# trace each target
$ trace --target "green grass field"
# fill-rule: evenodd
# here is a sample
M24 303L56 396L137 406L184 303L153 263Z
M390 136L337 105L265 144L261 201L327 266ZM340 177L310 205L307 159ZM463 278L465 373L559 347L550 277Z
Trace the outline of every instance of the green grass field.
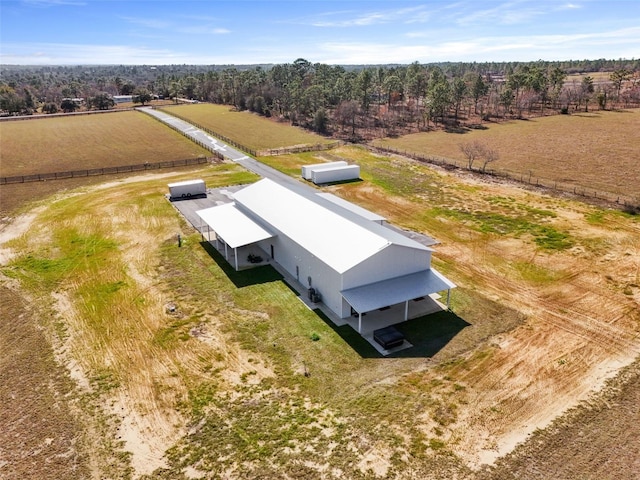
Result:
M487 167L499 171L506 171L518 178L539 178L548 185L554 182L589 190L594 190L632 198L640 196L640 169L638 165L640 146L640 109L626 111L578 113L515 121L500 124L484 123L485 129L470 130L465 133L448 133L443 131L413 134L395 139L375 140L374 145L387 146L404 151L452 159L462 165L467 162L459 147L460 143L477 140L498 151L501 158Z
M331 140L285 123L281 123L247 112L241 112L233 111L230 106L210 104L197 104L162 108L168 113L174 113L189 121L196 123L212 131L227 137L254 150L262 150L301 145L311 145L331 143Z
M202 156L211 156L211 153L146 114L134 111L50 118L46 117L21 121L0 122L0 176L10 176L97 168L177 160Z

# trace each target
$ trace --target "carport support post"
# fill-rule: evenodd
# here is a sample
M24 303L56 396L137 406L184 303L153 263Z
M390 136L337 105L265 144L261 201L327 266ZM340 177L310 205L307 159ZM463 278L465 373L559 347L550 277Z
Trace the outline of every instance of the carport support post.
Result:
M227 244L225 240L224 244L225 248L225 257L227 261L229 260L228 257L228 253Z
M238 271L238 262L237 247L234 247L235 265L235 270Z
M407 321L408 319L408 314L409 302L407 299L405 302L405 307L404 320Z
M450 295L451 289L448 289L447 292L447 309L450 309Z
M361 333L361 327L362 313L360 312L358 312L358 333Z

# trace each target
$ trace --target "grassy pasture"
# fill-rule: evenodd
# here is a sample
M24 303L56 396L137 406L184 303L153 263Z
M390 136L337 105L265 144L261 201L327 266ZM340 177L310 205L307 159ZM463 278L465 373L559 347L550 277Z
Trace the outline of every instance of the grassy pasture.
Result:
M387 146L404 151L453 159L462 165L467 162L459 148L460 143L476 140L483 142L499 152L499 160L489 165L490 169L509 172L516 177L539 179L588 190L635 198L640 197L640 155L640 109L626 111L578 113L569 116L561 115L496 124L485 124L485 130L470 130L464 133L431 132L408 135L400 138L375 140L374 145Z
M562 396L586 361L595 363L600 343L554 330L538 318L542 307L556 311L572 310L584 295L586 278L593 275L593 263L606 247L614 262L599 262L598 275L585 299L598 301L599 309L613 316L634 304L625 287L634 292L640 279L628 277L633 258L623 254L638 248L637 223L632 217L505 187L472 184L403 159L374 155L362 148L341 147L330 154L360 163L364 181L332 186L329 190L387 216L393 223L434 235L441 241L433 255L437 266L459 284L451 299L455 315L434 316L402 325L408 335L425 340L413 350L391 358L380 358L349 329L336 328L296 300L294 293L267 267L259 271L231 272L223 259L205 247L163 198L166 179L116 185L52 203L39 217L33 228L47 235L26 235L9 245L19 253L1 273L21 282L42 305L33 308L51 309L50 292L67 299L72 308L60 311L50 327L84 369L97 399L107 404L126 394L133 414L164 424L152 425L147 436L188 426L190 435L168 435L166 463L143 478L187 478L186 469L220 478L231 472L232 478L282 478L284 471L293 478L372 478L376 476L390 478L464 478L472 475L460 457L468 445L483 441L477 430L502 427L515 419L500 412L524 412L541 397ZM104 476L126 478L129 458L122 455L122 446L107 444L120 423L102 425L95 462ZM211 186L250 182L255 178L234 165L217 165L197 172ZM308 153L264 159L295 176L302 164L315 163L328 153ZM615 322L621 338L638 318L628 312ZM549 365L549 355L565 359L562 370ZM573 285L582 295L559 294ZM177 231L186 239L180 249L174 240ZM167 301L178 307L172 315L164 311ZM482 420L481 428L468 419L477 414ZM532 377L517 379L523 370Z
M210 153L146 114L134 111L50 118L43 118L20 121L0 122L0 176L10 176L98 168L108 166L117 166L184 159L210 155Z
M231 139L254 150L260 150L308 144L312 145L330 143L330 139L311 133L286 123L281 123L247 112L241 112L233 111L229 106L210 104L196 104L162 108L169 113L174 112L184 118Z
M53 291L70 299L73 311L60 314L58 323L49 325L78 357L97 397L106 399L120 391L133 396L151 416L177 410L183 423L200 424L201 434L184 438L169 451L169 477L180 478L180 472L197 458L201 467L218 473L240 461L240 473L249 477L261 471L275 479L292 466L312 476L314 469L303 466L307 458L320 466L327 448L333 449L332 464L351 475L358 475L358 459L368 448L355 440L366 434L369 442L381 440L394 446L400 439L384 427L394 418L421 439L421 434L410 426L415 406L412 387L397 391L373 386L381 376L404 375L424 363L422 353L390 361L381 358L348 328L335 329L324 317L307 309L273 271L232 273L222 258L200 245L200 237L183 230L183 248L176 247L175 231L182 231L174 211L163 197L166 180L126 184L57 201L38 218L38 225L50 235L22 237L11 245L22 252L2 273L21 282L31 292L46 296ZM491 301L486 301L486 329L464 329L465 322L455 321L450 328L438 321L414 322L407 326L415 336L457 338L436 348L431 344L423 347L438 359L449 359L484 339L488 331L500 331L519 322L518 317ZM199 172L210 186L252 181L254 177L231 165L221 165ZM428 408L435 409L457 393L448 381L424 388L435 395ZM126 464L107 466L118 453L118 446L98 445L106 451L102 466L112 477L126 474ZM427 472L427 465L441 464L447 469L452 459L427 458L419 442L411 448L427 462L417 470ZM164 301L177 303L179 314L173 317L162 313ZM137 283L140 274L156 277L153 288ZM201 341L193 329L217 339L213 344ZM476 294L468 291L458 294L472 304ZM340 363L343 375L335 376L335 364ZM312 374L309 378L301 375L305 368Z

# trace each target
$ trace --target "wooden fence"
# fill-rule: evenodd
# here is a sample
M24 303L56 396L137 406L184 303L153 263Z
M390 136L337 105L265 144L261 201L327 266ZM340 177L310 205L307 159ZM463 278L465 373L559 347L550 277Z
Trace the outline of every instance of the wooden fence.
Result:
M202 157L153 163L148 162L141 164L108 167L91 169L46 173L41 173L26 175L7 177L0 177L0 185L22 183L45 181L84 177L134 172L160 169L203 164L219 159L219 155L215 157Z
M555 181L547 179L543 179L527 174L519 174L507 171L488 169L485 171L478 169L471 169L475 173L505 179L511 181L554 191L561 192L581 197L587 199L597 200L626 207L633 211L640 210L640 198L635 198L623 195L618 195L611 193ZM468 165L464 162L460 162L443 157L429 156L388 147L370 146L370 150L380 153L401 155L422 162L437 165L447 169L462 169L469 170Z
M172 109L170 115L174 116L190 124L216 138L244 152L249 154L254 157L257 157L257 152L253 149L250 148L225 136L192 121L192 120L175 113L175 109ZM192 137L188 137L192 140L210 150L211 150L211 145L206 146L200 142L196 141ZM169 125L175 129L188 136L173 125Z

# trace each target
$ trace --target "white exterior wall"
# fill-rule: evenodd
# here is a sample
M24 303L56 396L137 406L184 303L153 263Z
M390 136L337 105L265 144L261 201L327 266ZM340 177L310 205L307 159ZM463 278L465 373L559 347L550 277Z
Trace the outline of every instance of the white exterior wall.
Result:
M323 303L338 315L342 312L342 299L339 286L341 282L339 273L311 254L305 249L280 232L275 232L277 237L259 242L259 245L269 256L273 245L274 260L282 267L306 289L299 294L306 296L309 287L308 276L312 279L311 286L321 294Z
M312 176L311 180L316 184L320 184L347 180L358 179L360 175L360 167L357 165L348 165L344 166L340 166L327 169L318 170L314 168L311 172Z
M288 237L282 232L266 222L241 204L235 204L238 208L259 224L273 233L276 237L258 242L258 246L270 257L271 253L271 246L273 246L274 260L304 287L306 291L298 292L302 295L307 295L308 277L312 278L312 285L322 296L321 301L337 315L340 316L342 309L341 276L338 272L316 257L303 247Z
M206 193L206 185L204 180L198 179L196 180L191 180L179 182L168 184L169 189L171 198L175 198L180 197L188 195L201 195Z
M322 163L318 164L306 165L302 166L302 177L307 180L312 180L312 170L320 170L330 168L334 168L338 166L345 166L349 164L345 161L336 161L334 162Z
M344 290L396 277L418 272L430 268L431 260L431 251L411 248L392 244L378 253L347 271L342 276L342 286L340 290ZM341 304L341 317L344 318L350 315L350 307L346 301Z

